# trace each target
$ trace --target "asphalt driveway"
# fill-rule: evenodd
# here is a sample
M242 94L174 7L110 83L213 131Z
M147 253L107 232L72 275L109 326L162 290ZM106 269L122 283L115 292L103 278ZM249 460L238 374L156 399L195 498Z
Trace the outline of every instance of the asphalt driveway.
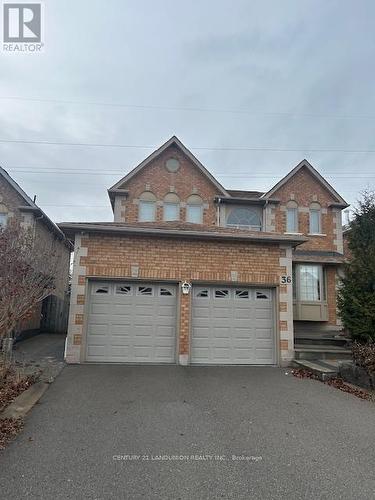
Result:
M43 499L218 499L372 499L375 495L375 405L311 380L300 380L286 374L287 370L271 368L145 366L84 365L66 367L28 417L24 432L0 456L0 497L8 500L28 498Z

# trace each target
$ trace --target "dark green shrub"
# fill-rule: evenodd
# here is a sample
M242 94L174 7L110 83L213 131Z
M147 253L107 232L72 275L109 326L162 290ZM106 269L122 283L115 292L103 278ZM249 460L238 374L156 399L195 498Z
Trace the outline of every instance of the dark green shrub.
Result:
M365 192L356 210L347 234L350 253L350 262L345 265L345 276L342 281L338 297L338 306L343 323L353 339L363 343L370 342L375 342L375 197L374 193Z

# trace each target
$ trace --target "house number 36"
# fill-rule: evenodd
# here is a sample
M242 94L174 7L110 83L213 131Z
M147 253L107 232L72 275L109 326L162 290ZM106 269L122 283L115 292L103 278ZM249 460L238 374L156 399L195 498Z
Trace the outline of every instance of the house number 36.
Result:
M289 275L282 275L281 278L281 284L291 284L292 282L292 277Z

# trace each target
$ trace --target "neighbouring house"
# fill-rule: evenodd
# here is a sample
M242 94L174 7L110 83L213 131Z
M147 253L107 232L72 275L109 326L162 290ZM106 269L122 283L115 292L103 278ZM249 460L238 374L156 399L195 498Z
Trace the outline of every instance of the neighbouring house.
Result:
M108 190L114 216L114 222L80 223L63 223L58 225L75 244L74 263L66 358L69 363L94 362L208 364L236 364L287 365L294 357L294 339L307 328L313 335L323 331L338 331L341 327L336 311L336 276L343 261L342 210L349 205L305 159L267 193L225 189L175 136L162 146Z
M24 228L31 228L34 233L34 237L46 242L56 242L59 258L56 270L54 294L48 297L37 306L28 317L19 324L15 333L16 337L26 334L30 334L42 330L53 332L66 332L69 306L69 274L70 256L72 249L72 245L62 232L21 188L4 169L0 167L0 227L4 227L14 218L18 220Z

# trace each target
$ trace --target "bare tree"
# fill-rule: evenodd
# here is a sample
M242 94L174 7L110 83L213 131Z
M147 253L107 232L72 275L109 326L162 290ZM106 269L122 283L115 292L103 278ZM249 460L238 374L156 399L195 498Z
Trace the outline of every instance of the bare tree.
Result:
M38 303L53 292L55 285L56 273L58 268L57 263L59 257L56 242L37 236L32 229L25 229L17 222L12 222L4 229L0 230L0 340L5 337L10 337L20 320L27 318Z

